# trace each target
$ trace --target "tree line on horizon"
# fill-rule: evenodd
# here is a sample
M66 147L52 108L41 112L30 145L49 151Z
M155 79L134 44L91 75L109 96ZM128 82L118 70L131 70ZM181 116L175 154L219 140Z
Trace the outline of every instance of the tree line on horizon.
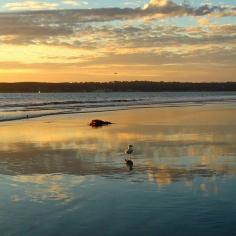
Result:
M115 81L111 82L92 82L58 83L36 82L28 82L6 83L0 83L0 92L3 93L32 93L39 92L43 93L56 92L171 92L171 91L175 92L208 91L236 91L236 82L203 82L199 83L193 82L169 82L135 81Z

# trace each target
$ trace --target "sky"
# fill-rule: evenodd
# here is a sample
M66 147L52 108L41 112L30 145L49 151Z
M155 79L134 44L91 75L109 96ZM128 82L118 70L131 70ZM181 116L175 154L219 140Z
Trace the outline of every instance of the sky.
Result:
M136 80L167 81L198 82L221 81L236 81L236 0L121 0L35 0L0 0L0 82L38 81L43 82L66 82Z

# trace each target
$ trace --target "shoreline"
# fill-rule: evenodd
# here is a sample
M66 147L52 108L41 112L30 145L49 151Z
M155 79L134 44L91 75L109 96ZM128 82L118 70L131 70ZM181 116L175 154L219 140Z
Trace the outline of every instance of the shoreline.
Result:
M58 117L67 115L76 116L82 114L87 114L111 112L127 111L132 110L146 109L167 108L178 107L176 108L195 107L217 106L224 106L228 107L235 106L236 108L236 101L234 100L229 100L225 101L213 101L185 102L175 102L177 103L169 102L164 102L157 104L144 105L118 106L113 109L108 108L108 105L107 108L109 109L103 109L107 107L98 107L97 109L101 108L101 110L88 110L90 108L86 108L87 110L83 110L76 112L71 112L73 111L67 112L58 112L46 114L41 114L37 115L20 117L12 118L8 118L4 120L0 120L0 124L5 123L10 123L20 121L33 120L42 118L47 117Z
M38 129L38 126L43 126L48 123L54 124L54 129L57 130L57 126L63 124L64 128L72 126L82 128L91 129L89 123L94 119L99 119L112 122L112 124L107 127L103 127L100 129L112 129L118 125L140 125L142 126L146 124L165 125L189 126L194 125L212 126L221 124L227 126L236 126L236 103L215 103L213 104L192 105L184 106L163 106L141 107L134 107L127 109L99 111L83 112L63 114L48 115L27 119L22 119L0 122L0 128L4 129L6 127L19 127L21 126L29 129L31 125Z

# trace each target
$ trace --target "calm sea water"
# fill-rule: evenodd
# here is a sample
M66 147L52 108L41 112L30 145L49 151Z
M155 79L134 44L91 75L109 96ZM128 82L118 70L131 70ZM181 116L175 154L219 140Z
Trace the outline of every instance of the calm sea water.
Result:
M68 115L57 117L51 116L39 119L27 120L15 122L2 122L0 128L1 137L0 142L0 235L5 236L9 235L46 236L82 235L115 236L123 235L204 236L214 236L235 235L236 229L236 112L234 103L230 104L152 108L111 112ZM131 172L124 163L124 148L129 144L133 144L135 151L133 155L134 167ZM100 129L93 129L86 124L94 117L113 121L116 124Z
M31 118L55 114L66 114L84 112L115 110L131 108L137 106L154 106L187 105L199 105L209 103L236 101L236 92L188 92L184 93L180 92L170 92L148 93L141 92L137 93L130 93L127 92L123 93L54 93L42 94L34 93L4 94L0 94L0 121L6 121L20 119Z

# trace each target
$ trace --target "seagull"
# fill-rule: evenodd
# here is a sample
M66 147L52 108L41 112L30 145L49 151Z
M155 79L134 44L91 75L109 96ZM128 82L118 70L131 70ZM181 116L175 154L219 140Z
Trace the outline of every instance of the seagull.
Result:
M127 149L125 150L125 154L131 155L133 152L133 145L128 145Z

